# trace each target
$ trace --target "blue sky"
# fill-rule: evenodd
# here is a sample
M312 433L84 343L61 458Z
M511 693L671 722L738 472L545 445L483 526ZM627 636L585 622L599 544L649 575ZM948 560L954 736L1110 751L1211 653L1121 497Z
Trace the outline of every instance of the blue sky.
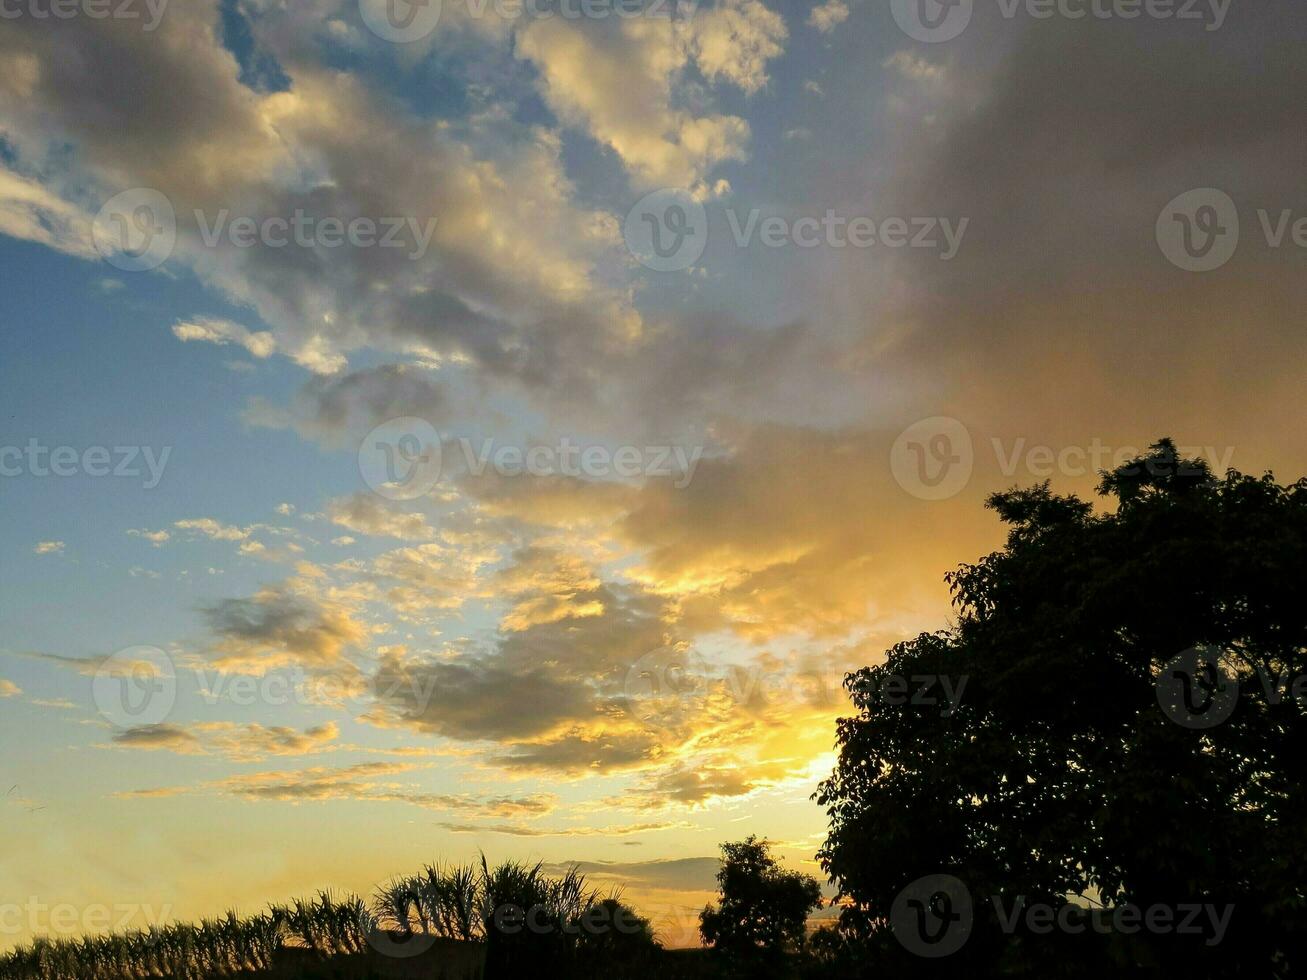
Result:
M667 930L706 897L718 842L758 832L811 871L826 819L810 796L829 768L841 677L905 637L949 622L945 571L1000 544L985 495L1019 482L1090 494L1097 451L1128 453L1166 434L1223 466L1301 473L1302 251L1260 239L1257 209L1303 214L1301 11L1235 6L1216 21L1038 18L976 1L959 37L927 41L901 25L904 3L719 0L683 22L482 18L447 0L436 30L401 45L368 28L367 1L173 0L153 33L133 21L18 17L0 26L0 446L169 450L162 478L20 473L0 479L0 736L17 747L0 772L10 833L0 844L0 903L167 904L179 919L331 887L362 890L418 862L476 854L604 862ZM1237 212L1243 233L1206 273L1186 270L1164 218L1189 202ZM165 711L135 724L101 696L142 666L140 647L159 650L177 683ZM118 221L172 244L149 271L124 271ZM330 241L329 220L396 226L405 248ZM662 269L632 235L689 231ZM265 222L317 221L308 244L278 244ZM207 228L265 227L248 246Z

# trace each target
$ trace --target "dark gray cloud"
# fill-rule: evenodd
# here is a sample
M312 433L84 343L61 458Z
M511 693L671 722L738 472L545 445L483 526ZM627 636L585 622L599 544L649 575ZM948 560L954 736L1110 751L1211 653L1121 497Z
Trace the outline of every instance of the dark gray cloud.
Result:
M365 644L366 631L345 605L307 592L297 592L284 584L266 589L252 597L225 599L201 610L215 639L211 655L219 666L260 672L290 663L315 669L344 665L344 654Z
M1307 444L1300 432L1269 435L1267 421L1287 408L1293 372L1307 354L1307 338L1297 321L1307 293L1301 249L1270 249L1259 226L1257 210L1307 212L1304 182L1307 68L1300 54L1307 37L1307 9L1301 5L1235 3L1220 31L1178 21L982 17L998 5L977 4L977 21L962 38L947 45L907 47L942 68L946 79L904 110L895 176L881 188L887 211L970 218L965 245L952 262L906 254L895 264L904 286L894 298L869 297L864 357L872 371L909 380L914 417L944 413L1006 436L1043 433L1071 440L1094 434L1140 443L1166 430L1183 439L1218 439L1276 462ZM1227 191L1239 208L1243 234L1235 260L1213 273L1193 274L1172 266L1155 241L1155 225L1166 204L1187 190L1207 186Z
M284 726L265 726L257 723L205 722L189 726L167 723L130 728L114 734L112 744L122 749L162 750L191 755L208 754L221 755L237 761L256 761L268 756L294 756L312 754L332 749L340 731L334 721L302 730Z
M374 684L383 721L462 740L493 740L513 747L508 759L517 764L536 759L587 766L597 758L639 759L649 748L650 741L616 737L623 725L605 721L620 708L620 678L639 657L662 644L664 625L658 617L659 603L634 591L629 593L605 585L579 592L575 600L585 606L589 599L603 608L599 614L570 615L501 635L489 650L466 652L453 661L407 658L391 653L382 658ZM600 735L605 727L613 728L613 739Z
M131 728L115 732L112 740L115 745L126 748L149 749L165 749L184 752L196 752L201 750L199 739L193 734L181 726L169 724L158 724Z
M245 417L250 424L272 428L292 428L304 436L333 446L346 445L376 426L391 419L409 416L421 418L437 426L450 418L450 407L446 391L427 370L413 365L389 364L326 377L315 377L306 382L288 405L278 406L256 399L246 408Z

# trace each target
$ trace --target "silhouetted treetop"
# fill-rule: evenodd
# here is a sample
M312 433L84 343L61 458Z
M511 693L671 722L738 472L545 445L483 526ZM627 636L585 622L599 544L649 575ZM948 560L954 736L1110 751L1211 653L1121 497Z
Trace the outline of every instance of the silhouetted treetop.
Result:
M800 950L804 947L808 913L821 905L820 884L811 876L781 868L770 853L769 844L752 835L747 840L722 844L723 862L717 875L720 891L718 906L705 908L700 917L702 938L738 973L750 975L756 972L774 970L776 964L785 954Z
M962 880L975 901L975 932L948 968L984 975L999 969L1053 976L1090 966L1194 968L1213 978L1252 968L1273 976L1307 937L1307 790L1299 772L1307 740L1306 714L1292 682L1307 673L1307 480L1281 487L1272 476L1213 475L1203 461L1182 459L1171 440L1160 440L1146 455L1104 475L1099 490L1117 505L1104 512L1044 485L996 494L987 503L1010 528L1005 548L947 575L958 617L955 627L898 643L883 665L858 671L845 680L856 712L838 723L839 763L817 795L830 814L830 835L818 857L845 899L844 932L892 956L891 908L901 889L925 875L946 874ZM1228 934L1218 946L1149 933L1049 937L1006 933L998 927L992 902L1020 895L1061 909L1072 895L1107 906L1200 902L1236 909ZM931 690L963 690L957 703L885 696L924 685L913 678L936 678ZM923 962L910 958L886 968L920 970Z

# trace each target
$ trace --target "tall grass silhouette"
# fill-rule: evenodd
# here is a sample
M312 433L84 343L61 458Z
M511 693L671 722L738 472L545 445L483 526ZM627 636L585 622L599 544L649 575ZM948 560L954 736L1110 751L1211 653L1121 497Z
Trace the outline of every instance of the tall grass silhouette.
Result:
M397 877L377 888L370 901L351 894L337 896L325 891L312 898L272 905L263 913L245 918L234 912L195 924L174 924L122 935L70 938L41 938L0 958L0 976L8 980L202 980L272 971L291 949L323 962L371 953L383 956L395 945L423 937L479 946L485 951L486 978L525 971L534 977L560 975L588 935L585 918L599 909L611 923L618 912L628 913L615 894L603 898L574 868L551 878L542 866L510 861L491 867L483 856L480 865L428 865L417 875ZM640 943L655 945L646 921L629 914Z

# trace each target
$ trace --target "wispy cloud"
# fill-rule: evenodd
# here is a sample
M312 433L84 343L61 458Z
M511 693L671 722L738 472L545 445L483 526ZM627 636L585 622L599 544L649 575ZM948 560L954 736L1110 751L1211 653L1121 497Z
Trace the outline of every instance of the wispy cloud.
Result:
M467 794L438 794L425 792L395 781L394 777L416 772L417 764L393 762L367 762L339 768L316 767L295 771L275 771L240 775L190 786L178 786L126 791L116 794L125 798L157 798L195 794L230 796L252 801L279 802L317 802L333 800L350 800L405 804L445 813L459 813L484 817L519 818L531 819L547 815L556 807L555 797L545 794L522 796L475 796Z
M114 734L112 740L113 747L147 750L165 750L181 754L204 755L220 755L235 761L257 761L269 756L297 756L315 754L333 749L340 733L337 724L332 722L302 730L281 726L266 727L257 723L207 722L187 727L175 724L159 724L125 729Z
M201 317L175 323L172 328L173 335L183 342L205 342L221 346L235 344L242 347L256 358L267 358L277 350L274 336L267 331L251 332L246 328L229 320Z

